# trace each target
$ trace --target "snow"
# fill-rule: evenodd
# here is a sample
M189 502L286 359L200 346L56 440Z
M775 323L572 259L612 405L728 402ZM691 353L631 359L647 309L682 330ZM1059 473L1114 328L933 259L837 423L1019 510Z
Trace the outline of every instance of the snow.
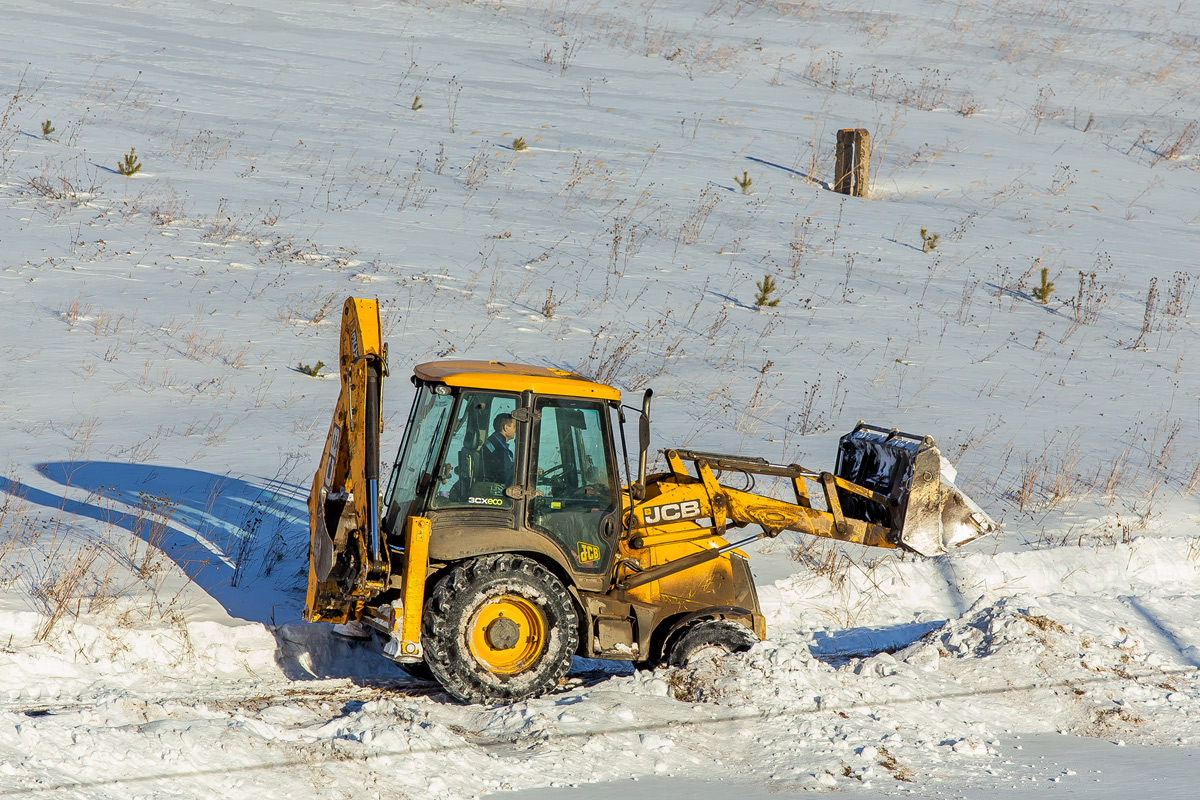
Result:
M465 2L64 0L50 4L6 4L0 42L0 268L4 465L0 496L0 793L85 797L429 797L758 796L811 789L864 797L1016 796L1049 789L1093 797L1192 796L1200 741L1200 407L1195 316L1200 15L1188 1L814 2ZM302 621L307 493L338 388L325 367L313 378L299 368L335 360L340 303L350 295L380 298L390 353L385 450L397 447L408 405L410 365L442 357L492 358L580 370L635 393L654 387L654 447L690 446L830 469L839 437L859 420L935 438L962 488L1006 529L934 560L830 547L789 534L751 548L770 637L746 655L651 673L581 659L559 692L507 707L463 707L365 645L349 645ZM875 146L870 200L831 193L834 131L867 127ZM755 308L756 284L770 274L780 305ZM116 167L132 147L143 168L127 178ZM1040 303L1041 268L1055 287Z

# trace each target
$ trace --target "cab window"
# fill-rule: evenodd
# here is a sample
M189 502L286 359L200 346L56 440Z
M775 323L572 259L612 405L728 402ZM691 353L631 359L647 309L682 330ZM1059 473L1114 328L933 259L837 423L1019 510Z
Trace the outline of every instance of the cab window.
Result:
M610 466L609 439L604 423L606 410L601 403L555 398L544 398L537 400L532 461L536 469L530 473L530 481L535 483L535 493L529 504L529 525L552 535L573 558L576 568L582 571L600 571L606 567L611 551L613 537L605 535L606 518L617 508L617 486Z
M467 391L462 393L455 412L445 456L437 471L437 484L430 508L477 507L512 508L513 501L504 491L514 483L517 447L516 424L510 416L517 406L517 395Z

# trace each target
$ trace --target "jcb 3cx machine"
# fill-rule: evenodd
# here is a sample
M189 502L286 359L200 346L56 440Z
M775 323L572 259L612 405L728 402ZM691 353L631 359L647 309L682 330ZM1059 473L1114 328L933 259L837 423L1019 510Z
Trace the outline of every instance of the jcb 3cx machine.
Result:
M356 624L386 638L385 652L413 674L433 676L451 695L471 703L511 702L547 692L567 673L573 655L630 661L644 667L742 650L765 637L765 626L743 545L788 531L932 556L998 529L986 513L955 487L932 439L860 423L841 439L832 473L752 457L677 449L664 450L667 472L646 475L651 391L646 390L638 417L637 476L625 475L625 413L618 390L563 370L489 361L441 361L415 366L415 396L389 481L382 493L379 479L382 387L388 368L376 301L351 298L345 301L338 366L342 387L309 500L311 540L305 620ZM789 482L795 499L786 501L725 485L723 475L751 487L757 477Z

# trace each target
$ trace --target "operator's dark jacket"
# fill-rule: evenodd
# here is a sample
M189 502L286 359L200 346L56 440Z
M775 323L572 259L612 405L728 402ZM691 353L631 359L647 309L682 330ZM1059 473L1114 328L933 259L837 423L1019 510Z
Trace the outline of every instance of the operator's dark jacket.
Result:
M485 480L508 485L512 483L515 470L513 453L508 442L498 430L492 434L486 441L483 447L483 468Z

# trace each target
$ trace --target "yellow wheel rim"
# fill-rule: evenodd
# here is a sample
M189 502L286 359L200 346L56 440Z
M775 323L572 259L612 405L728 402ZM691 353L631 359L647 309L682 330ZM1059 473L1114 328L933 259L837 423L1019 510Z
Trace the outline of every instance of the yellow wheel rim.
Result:
M502 595L488 601L474 613L469 627L471 652L481 665L494 674L509 675L520 673L536 660L544 649L546 637L546 621L540 610L525 598L514 595Z

